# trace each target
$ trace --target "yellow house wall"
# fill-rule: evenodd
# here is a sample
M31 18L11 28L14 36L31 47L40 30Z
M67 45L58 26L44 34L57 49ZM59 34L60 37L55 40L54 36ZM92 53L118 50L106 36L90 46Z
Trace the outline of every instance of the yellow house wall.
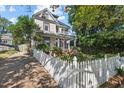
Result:
M50 40L50 45L51 47L55 47L56 43L56 38L55 37L51 37Z
M56 24L54 24L50 23L49 27L50 25L50 32L55 34L56 32Z

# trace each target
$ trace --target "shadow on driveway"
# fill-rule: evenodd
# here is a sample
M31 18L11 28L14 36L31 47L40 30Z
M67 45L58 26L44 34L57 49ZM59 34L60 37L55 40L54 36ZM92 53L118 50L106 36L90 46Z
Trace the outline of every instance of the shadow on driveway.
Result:
M0 63L0 87L3 88L9 88L7 87L15 88L13 87L18 88L41 88L39 87L49 88L58 87L58 85L55 81L46 70L42 67L40 63L36 61L33 57L26 55L20 55L22 56L11 57L13 58L8 58L4 60L1 60Z

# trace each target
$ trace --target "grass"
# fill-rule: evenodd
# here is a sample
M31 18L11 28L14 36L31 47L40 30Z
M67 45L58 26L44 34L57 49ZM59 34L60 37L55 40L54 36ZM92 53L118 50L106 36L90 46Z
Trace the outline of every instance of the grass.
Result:
M8 57L17 52L15 49L10 49L12 50L0 51L0 60L4 59Z

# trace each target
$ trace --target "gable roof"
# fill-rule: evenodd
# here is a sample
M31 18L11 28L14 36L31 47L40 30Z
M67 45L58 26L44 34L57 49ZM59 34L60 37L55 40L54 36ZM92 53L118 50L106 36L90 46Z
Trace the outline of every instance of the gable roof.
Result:
M47 11L54 21L57 23L57 21L52 14L47 8L44 9L34 14L33 15L34 19L35 18L37 17L42 18L38 16L42 13L43 13Z
M53 14L52 15L56 18L58 18L60 16Z
M62 26L69 29L71 27L67 25L66 24L56 19L57 18L60 16L53 14L46 8L42 10L34 14L33 15L34 18L36 19L45 21L54 23L60 26ZM48 19L44 19L38 16L42 13L47 11L48 12L51 17L52 17L54 21Z
M52 20L42 18L38 16L36 16L35 19L45 21L56 24L56 22Z
M69 29L71 27L69 26L64 23L60 21L58 21L59 25L61 25Z

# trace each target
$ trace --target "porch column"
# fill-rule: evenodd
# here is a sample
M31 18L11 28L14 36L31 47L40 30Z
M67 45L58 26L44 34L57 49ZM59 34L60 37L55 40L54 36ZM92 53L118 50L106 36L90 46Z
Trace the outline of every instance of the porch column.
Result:
M74 45L76 48L76 39L74 39Z
M31 48L34 49L35 47L35 43L33 39L31 41Z
M63 41L63 50L65 50L65 39L63 39L62 43Z
M70 41L69 39L67 43L68 45L68 50L70 50Z
M60 46L60 41L58 37L57 44L58 49Z

